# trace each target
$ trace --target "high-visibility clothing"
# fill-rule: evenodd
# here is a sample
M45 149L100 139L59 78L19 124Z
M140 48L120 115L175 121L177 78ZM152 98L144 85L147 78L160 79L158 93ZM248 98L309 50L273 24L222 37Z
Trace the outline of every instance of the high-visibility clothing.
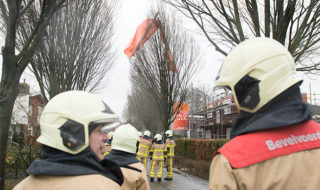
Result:
M152 144L151 140L146 140L148 139L141 138L139 144L138 153L137 151L137 156L139 156L141 158L147 158L149 154L150 149Z
M174 157L174 148L176 145L175 141L171 139L167 139L166 142L165 147L166 145L167 155L169 157Z
M163 160L152 160L150 175L150 178L154 178L155 176L155 174L157 174L157 178L162 178L163 162Z
M173 157L168 157L166 160L167 164L166 162L167 168L167 178L172 178L173 170Z
M176 147L175 141L169 138L169 139L166 140L167 159L166 159L167 175L167 179L171 179L172 177L173 163L174 151L175 145Z
M150 150L152 154L152 160L162 160L163 162L164 158L164 155L166 151L166 148L164 144L154 144L151 146L151 150Z
M319 160L320 156L320 124L312 121L308 121L303 123L291 126L245 134L236 137L231 140L224 146L215 155L211 164L209 182L209 186L211 190L218 189L235 189L244 190L257 189L261 190L272 189L292 190L309 189L318 189L320 185L320 180L317 179L320 174L320 164Z
M163 144L152 144L150 152L151 152L152 157L152 161L150 174L150 178L154 178L156 173L157 173L157 178L161 178L162 176L162 172L163 166L164 156L166 152L165 145Z

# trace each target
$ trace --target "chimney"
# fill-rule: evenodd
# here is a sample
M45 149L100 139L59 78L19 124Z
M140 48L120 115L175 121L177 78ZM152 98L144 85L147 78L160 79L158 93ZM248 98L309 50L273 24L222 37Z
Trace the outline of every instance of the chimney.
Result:
M17 94L29 94L30 92L30 88L28 84L26 83L20 83L19 86L19 93Z

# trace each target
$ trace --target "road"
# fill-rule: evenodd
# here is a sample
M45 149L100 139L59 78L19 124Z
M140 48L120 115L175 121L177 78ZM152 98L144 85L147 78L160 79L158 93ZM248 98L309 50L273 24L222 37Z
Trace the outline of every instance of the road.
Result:
M165 168L163 171L163 175L162 179L161 183L156 182L156 178L154 183L149 182L150 184L150 189L153 190L208 190L208 181L192 176L179 170L174 168L173 173L173 181L167 181L163 180L166 176L166 172Z

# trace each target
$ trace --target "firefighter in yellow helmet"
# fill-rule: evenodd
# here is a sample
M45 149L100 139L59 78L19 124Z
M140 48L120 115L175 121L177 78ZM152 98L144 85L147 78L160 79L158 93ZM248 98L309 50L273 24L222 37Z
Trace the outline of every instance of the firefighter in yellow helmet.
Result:
M139 137L136 128L129 124L122 124L116 129L113 135L112 148L109 154L105 156L105 159L112 160L116 162L120 167L124 177L124 182L121 187L125 190L150 190L149 186L146 170L140 161L136 157L136 153L138 149L139 141Z
M108 136L108 138L106 142L105 143L104 152L103 156L106 156L111 150L111 143L113 139L113 131L109 132L107 136Z
M210 189L244 189L248 190L285 189L295 190L306 189L318 189L320 185L320 170L315 168L320 168L320 141L319 132L320 124L310 120L311 116L310 111L311 106L303 102L299 86L303 80L297 74L293 57L283 45L271 38L254 38L245 41L236 46L226 57L216 81L216 86L225 87L232 91L236 103L241 111L231 130L231 140L216 152L211 164L209 182Z
M149 158L152 159L151 169L150 174L150 181L153 182L156 174L157 174L157 181L160 182L161 182L162 177L162 173L163 167L164 157L166 153L166 149L165 146L162 141L162 137L159 133L154 136L155 142L151 147L150 154L151 157Z
M166 160L165 158L166 162L167 172L167 177L163 179L170 181L172 181L173 167L174 149L174 148L176 145L175 141L173 139L173 134L172 130L167 130L165 133L166 137L165 146L167 151Z
M144 166L146 169L147 167L147 161L149 154L150 149L152 144L152 141L150 137L151 134L149 130L147 130L143 133L145 134L140 138L139 146L137 154L137 157Z
M103 152L104 142L107 138L105 133L100 129L106 124L114 123L119 119L101 99L94 95L83 91L69 91L57 95L50 100L45 107L41 115L40 124L41 134L37 140L42 146L42 159L34 161L27 170L29 177L26 178L15 187L14 190L27 189L45 189L50 190L63 188L66 189L75 189L79 190L92 189L120 189L120 186L123 182L123 177L120 168L115 162L107 160L103 160Z

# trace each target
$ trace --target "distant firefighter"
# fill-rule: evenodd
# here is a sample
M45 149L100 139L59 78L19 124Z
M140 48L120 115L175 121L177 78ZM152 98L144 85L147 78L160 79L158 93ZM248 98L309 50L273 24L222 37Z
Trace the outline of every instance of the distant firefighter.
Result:
M164 144L163 145L162 137L159 133L154 136L155 142L156 143L152 144L150 152L150 159L152 159L151 169L150 174L150 181L153 182L154 180L155 174L157 174L157 181L160 182L161 182L162 177L162 173L163 167L164 157L166 153L166 148Z
M144 134L140 139L139 146L137 154L137 157L147 170L147 161L149 154L150 149L152 144L152 141L150 137L150 131L146 130L144 133Z
M168 130L165 132L166 138L165 146L167 151L166 161L167 173L167 177L163 179L170 181L174 178L172 177L173 171L173 163L174 153L174 149L176 145L175 141L173 139L173 134L172 130Z

